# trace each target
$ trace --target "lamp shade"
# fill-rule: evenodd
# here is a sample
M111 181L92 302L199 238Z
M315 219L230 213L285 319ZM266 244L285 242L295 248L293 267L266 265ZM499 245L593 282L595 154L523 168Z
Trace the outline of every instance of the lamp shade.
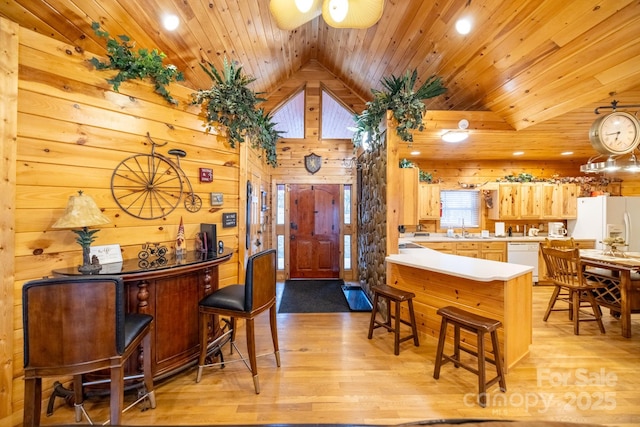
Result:
M78 195L70 196L63 216L56 221L51 228L61 229L72 228L80 228L106 224L111 222L109 218L102 213L94 201L90 196L84 195L82 191L78 191Z
M321 14L321 0L312 0L309 2L301 2L298 0L271 0L269 5L270 11L276 22L277 27L284 30L291 30L296 28L313 19ZM300 10L301 7L308 8L305 13Z
M363 29L371 27L379 21L382 16L384 0L324 0L322 7L322 12L323 18L328 25L335 28L346 28Z
M277 26L284 30L292 30L306 23L322 14L324 21L330 26L336 28L345 28L364 29L373 26L382 16L384 0L270 0L269 6L271 14L274 18Z

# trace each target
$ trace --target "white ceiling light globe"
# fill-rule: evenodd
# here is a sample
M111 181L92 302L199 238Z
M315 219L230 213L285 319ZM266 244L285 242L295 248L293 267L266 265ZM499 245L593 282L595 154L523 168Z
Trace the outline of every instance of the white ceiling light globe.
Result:
M308 12L313 4L313 0L295 0L295 4L297 8L301 13L305 13Z
M337 22L341 22L345 19L348 12L349 6L348 0L330 0L329 5L329 12L333 20Z
M178 16L172 14L168 14L163 17L163 25L166 30L171 31L175 30L179 25L180 21L178 17Z
M464 35L468 34L471 30L472 24L471 26L471 22L469 18L461 18L456 22L455 27L458 33Z

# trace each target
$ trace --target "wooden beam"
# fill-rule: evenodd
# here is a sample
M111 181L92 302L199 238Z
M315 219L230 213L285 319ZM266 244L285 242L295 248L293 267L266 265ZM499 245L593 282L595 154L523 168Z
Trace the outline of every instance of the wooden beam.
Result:
M14 324L13 320L15 263L14 255L15 239L15 217L17 134L18 58L18 25L8 20L0 18L0 89L0 160L0 216L0 264L2 268L0 276L0 343L0 419L0 425L11 425L13 393L14 348Z

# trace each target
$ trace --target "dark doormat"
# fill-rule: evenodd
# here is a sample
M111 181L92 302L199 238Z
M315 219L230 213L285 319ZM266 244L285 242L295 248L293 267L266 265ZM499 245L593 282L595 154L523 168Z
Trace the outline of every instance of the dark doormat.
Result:
M285 282L278 313L318 313L349 312L351 311L348 304L342 289L344 282L341 280L287 280Z
M342 290L349 306L352 311L372 311L373 306L363 289L359 286L347 285L342 285Z

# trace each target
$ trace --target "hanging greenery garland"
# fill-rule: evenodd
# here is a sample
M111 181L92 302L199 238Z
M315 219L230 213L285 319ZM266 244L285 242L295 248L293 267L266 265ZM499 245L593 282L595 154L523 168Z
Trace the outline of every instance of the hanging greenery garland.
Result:
M125 35L118 35L119 41L110 37L108 32L101 30L99 22L92 22L92 28L96 35L107 39L107 56L110 62L103 62L95 57L88 60L97 70L114 69L120 70L116 76L106 80L112 86L114 91L119 92L120 83L129 80L150 78L154 83L156 92L165 98L169 103L177 105L178 101L172 97L166 87L171 81L184 81L184 75L173 65L162 65L166 55L156 49L151 51L144 49L133 50L136 42L130 42L130 38Z
M419 87L414 89L417 79L417 69L412 72L408 71L401 77L392 75L381 80L384 91L371 89L374 99L366 103L367 107L360 115L354 116L355 130L352 140L355 146L359 147L366 141L379 141L381 136L380 125L385 116L387 110L391 110L398 125L396 131L402 141L413 142L413 130L423 131L423 118L426 108L422 100L435 97L445 92L446 88L442 84L441 78L432 76Z
M269 114L255 106L265 100L247 86L256 79L242 73L242 67L224 58L222 73L218 71L213 64L208 63L208 68L201 66L214 82L210 89L202 90L192 94L194 104L203 104L206 109L207 131L217 126L222 126L226 132L231 146L245 141L248 136L254 148L260 148L264 150L266 162L273 167L277 167L276 143L281 137L281 132L275 129L276 125Z

